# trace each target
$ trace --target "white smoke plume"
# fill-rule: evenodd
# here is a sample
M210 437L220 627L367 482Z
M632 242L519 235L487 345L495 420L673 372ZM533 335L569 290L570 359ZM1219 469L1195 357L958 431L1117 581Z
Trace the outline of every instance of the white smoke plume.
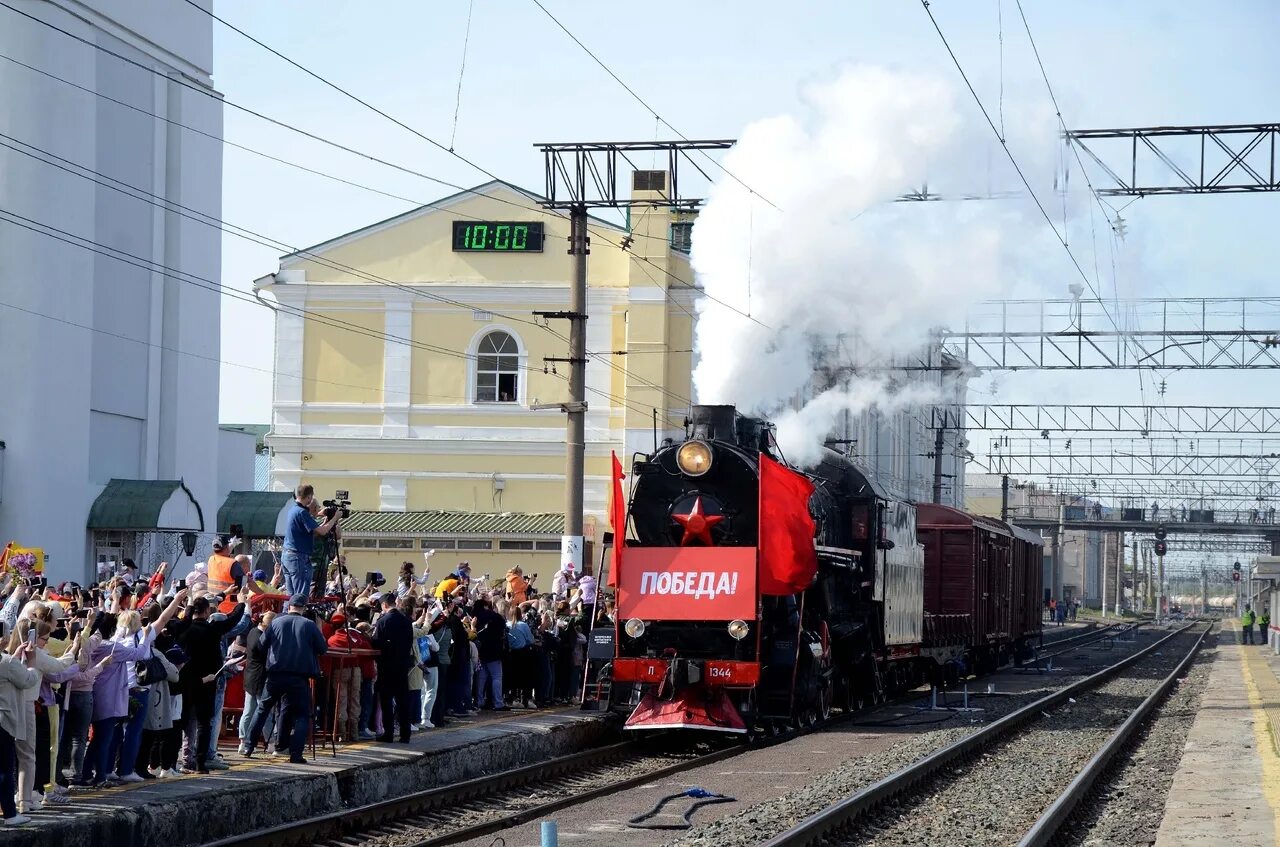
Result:
M821 458L822 436L834 430L841 415L847 411L855 415L876 406L881 412L889 413L926 404L938 402L943 399L939 386L924 384L909 384L893 391L883 379L866 378L853 381L849 388L837 388L823 392L808 402L799 410L785 409L774 418L777 429L777 442L783 456L790 462L803 467L817 464Z
M932 328L961 321L968 306L1006 291L1015 281L1005 277L1011 253L1052 249L1033 231L1020 203L891 202L935 171L974 185L990 152L988 129L962 117L973 112L957 88L938 76L859 66L803 93L804 114L777 116L749 124L723 162L733 177L719 179L693 230L692 263L705 293L755 317L755 321L714 302L700 302L696 341L699 356L694 378L699 403L732 403L744 411L775 417L790 460L812 460L841 411L861 412L873 406L898 408L937 400L916 390L893 397L888 382L864 375L890 357L924 349ZM1010 143L1020 145L1031 162L1054 149L1051 119L1010 127ZM799 411L786 412L813 393L811 379L819 363L842 365L862 375L809 399Z

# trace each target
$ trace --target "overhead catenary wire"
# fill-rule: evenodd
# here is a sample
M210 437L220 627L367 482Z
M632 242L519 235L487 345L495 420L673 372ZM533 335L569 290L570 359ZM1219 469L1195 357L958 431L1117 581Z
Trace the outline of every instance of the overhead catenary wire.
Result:
M526 208L500 198L494 198L472 189L457 186L388 161L337 143L318 135L297 128L252 109L240 105L221 97L205 87L188 82L180 78L171 77L161 71L68 31L0 0L0 6L73 39L143 70L179 84L197 93L216 100L220 103L231 106L279 127L300 133L304 136L376 162L452 187L464 192L507 203L523 210ZM419 132L310 70L249 35L213 15L213 17L281 58L350 98L442 149L446 149L440 143ZM654 263L646 257L635 257L642 262L658 269L682 287L701 292L697 287L686 283L666 269ZM454 151L447 152L495 180L502 181L495 175ZM365 277L371 281L380 282L395 285L393 282L379 278L371 278L362 272L336 263L328 262L330 266L336 266ZM758 319L751 318L729 304L704 293L711 301L718 303L763 325ZM518 318L512 318L540 327L565 341L564 336L551 330L544 325ZM667 395L672 396L669 390L636 377L641 383L657 389ZM621 244L613 241L603 234L597 233L605 242L624 250ZM605 363L615 370L620 370L616 364L604 359ZM692 401L673 394L681 402L691 405ZM596 357L600 354L588 352L588 357ZM468 304L461 307L471 309L475 307ZM313 256L313 260L327 261ZM561 217L555 210L548 210ZM167 205L173 201L163 200ZM196 5L202 11L208 11ZM282 249L289 249L287 245ZM657 238L653 236L644 237Z
M452 152L454 148L459 119L462 95L462 90L466 66L474 4L474 0L469 0L464 35L459 73L455 98L455 107L449 145L448 149Z
M89 41L40 19L15 8L2 0L0 0L0 5L20 14L36 22L49 27L70 37L83 43L101 50L121 60L137 66L143 69L164 76L167 80L169 77L150 67L115 52L102 47L93 42ZM222 102L232 105L258 117L285 128L300 131L296 128L278 121L253 110L238 106L235 104L220 98L216 95L204 88L193 86L180 80L175 80L191 89L207 96L215 98ZM336 90L342 91L346 96L350 97L363 105L388 118L399 125L408 128L405 124L393 118L374 107L371 106L360 98L343 90L334 84L326 80L322 80L327 85ZM512 203L501 198L495 198L472 189L467 189L460 186L455 186L451 183L445 183L432 177L427 176L428 179L457 188L462 191L502 202L507 203L521 209L523 211L525 207ZM384 164L422 176L426 176L405 168L375 157L373 157L342 145L335 145L349 152L353 152ZM563 340L568 341L563 335L552 330L544 324L540 324L534 321L530 321L526 319L516 318L514 316L504 315L506 317L532 325L538 326ZM657 267L668 276L686 286L695 290L701 290L694 286L689 286L669 271L656 265L646 257L637 257L643 262ZM280 56L294 65L305 70L308 74L320 79L319 75L305 68L287 57L285 57L277 51L265 45L261 45L273 53ZM333 262L329 260L320 259L319 257L310 256L313 260L317 260L328 264L332 267L335 267L359 274L363 273L354 269ZM458 158L474 167L489 176L493 179L501 181L500 179L486 170L474 164L459 154L452 153ZM620 249L626 249L622 245L597 232L603 240ZM376 277L372 277L366 274L364 274L365 278L371 281L381 282L394 285L391 281ZM329 141L313 134L301 131L303 135L328 143ZM409 128L412 131L439 147L439 143ZM641 382L667 393L666 389L660 388L652 383L648 383L641 378ZM692 403L688 398L682 398L676 395L677 399L685 403ZM255 42L261 44L258 40L244 33L241 33ZM605 360L608 365L616 370L617 366L612 363ZM473 309L474 307L469 304L462 306L462 308ZM599 354L588 352L588 357L595 357ZM420 292L415 289L407 289L415 294ZM723 302L713 297L711 299L716 302ZM289 249L289 245L284 245L283 249ZM554 210L550 210L553 214L557 214ZM644 236L651 238L657 238L653 236ZM437 296L433 299L442 299ZM165 200L166 204L172 202ZM237 28L236 32L241 32ZM562 214L557 216L563 217Z
M542 12L597 64L658 121L664 124L685 142L691 141L680 130L664 118L617 74L556 17L540 0L532 0ZM724 173L744 188L751 194L758 197L772 207L780 211L779 207L713 158L705 151L701 151L705 157Z
M449 182L334 141L236 103L203 86L188 82L112 50L17 8L4 0L0 0L0 6L61 34L159 77L262 120L280 128L387 167L443 185L464 193L482 197L526 211L526 207L503 198L493 197L477 190ZM773 328L734 306L690 284L646 257L636 257L642 262L658 269L678 286L698 291L706 299L732 311L766 328ZM622 244L596 229L589 228L593 234L612 246L625 250ZM640 235L634 236L667 242L659 236ZM476 168L493 179L505 182L482 168ZM564 215L554 209L547 212L563 219Z
M0 132L0 137L37 151L39 156L0 140L0 146L28 156L45 164L89 180L102 186L251 242L276 249L290 249L287 244L224 221L105 175ZM331 268L361 276L371 282L382 284L416 295L443 302L468 310L477 310L479 306L436 295L431 292L394 282L304 251L294 252ZM518 322L544 329L561 340L565 337L537 321L486 309L491 313ZM659 391L664 395L686 405L693 405L689 398L636 376L642 384ZM610 354L588 351L588 356L603 361L611 368L626 375L626 370L606 358ZM65 166L41 156L65 162Z
M0 208L0 220L6 223L164 277L264 308L282 311L305 320L387 342L402 344L412 348L470 361L478 360L481 355L429 344L361 326L347 321L283 303L272 306L245 293L192 273L174 269L143 257L74 234L37 220ZM588 385L587 390L641 414L648 414L650 409ZM544 372L541 368L520 365L520 370L529 373L540 373L567 381L564 375Z
M1117 331L1122 331L1080 263L1072 251L1064 234L1060 231L1037 194L1032 187L1021 166L987 110L937 21L931 7L930 0L921 0L922 6L957 70L991 130L1000 141L1000 145L1035 204L1056 238L1063 248L1084 284L1098 301L1104 313Z

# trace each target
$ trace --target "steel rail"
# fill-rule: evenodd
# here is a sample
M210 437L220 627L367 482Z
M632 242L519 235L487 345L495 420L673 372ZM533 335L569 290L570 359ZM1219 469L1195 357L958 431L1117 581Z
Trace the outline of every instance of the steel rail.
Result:
M1045 710L1055 707L1070 698L1099 686L1195 625L1188 624L1114 664L1079 681L1022 707L972 734L948 745L831 806L808 817L795 826L764 842L763 847L809 847L879 806L908 791L952 765L982 750L991 743L1033 721Z
M1103 746L1090 760L1072 782L1036 822L1019 843L1018 847L1043 847L1050 844L1097 781L1105 773L1110 762L1133 737L1149 716L1165 698L1174 684L1196 657L1212 627L1203 632L1191 650L1176 667L1109 738Z
M1055 648L1064 647L1048 653L1040 654L1037 658L1041 660L1052 659L1110 637L1115 637L1135 630L1146 621L1139 621L1129 624L1113 624L1076 636L1051 643L1045 646ZM1077 641L1083 642L1068 647L1063 646Z
M207 843L204 847L282 847L315 843L357 835L362 831L542 782L548 779L622 761L630 756L643 753L645 745L639 741L626 741L525 766L508 771L482 776L453 785L433 788L352 808L340 809L320 815ZM510 827L555 810L689 769L735 756L747 749L746 744L737 744L726 748L594 788L489 821L476 824L424 840L419 845L440 845L453 843Z

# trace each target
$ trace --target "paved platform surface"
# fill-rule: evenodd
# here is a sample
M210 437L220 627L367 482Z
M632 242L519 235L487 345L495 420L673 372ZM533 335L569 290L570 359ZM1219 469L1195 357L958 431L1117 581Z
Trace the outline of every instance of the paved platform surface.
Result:
M1264 645L1241 645L1238 621L1225 621L1220 633L1216 656L1199 711L1186 740L1182 759L1166 801L1163 820L1155 843L1158 847L1193 847L1197 845L1280 845L1280 685L1280 658Z
M226 831L202 833L192 828L191 821L229 810L237 819L233 832L256 829L346 806L364 804L437 784L469 778L484 772L574 751L603 734L602 714L568 707L553 710L486 713L452 721L447 727L414 734L409 744L369 742L338 746L336 755L328 748L316 747L314 758L308 749L306 766L290 764L286 758L271 759L259 754L248 761L236 753L234 746L220 750L232 769L203 775L185 775L95 791L71 791L71 803L32 814L32 823L15 829L0 828L0 845L53 844L66 847L88 844L121 847L161 844L171 847L197 843L226 835ZM176 815L187 819L180 828L173 825Z

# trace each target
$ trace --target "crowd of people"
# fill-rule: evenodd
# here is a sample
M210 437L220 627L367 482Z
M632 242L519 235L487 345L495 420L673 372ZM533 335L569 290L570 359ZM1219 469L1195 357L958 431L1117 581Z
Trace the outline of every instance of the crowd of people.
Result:
M236 731L241 756L273 755L301 764L314 729L340 741L408 742L413 735L486 710L537 708L571 702L579 693L586 656L586 634L592 623L611 625L611 605L597 594L594 578L563 566L545 594L535 587L536 577L513 567L498 584L473 577L466 561L438 582L406 561L392 586L376 572L359 585L339 555L330 562L325 584L313 590L308 543L337 529L341 519L315 515L310 486L299 486L283 550L271 573L252 569L251 558L237 550L238 539L217 539L209 559L179 577L161 562L147 578L126 558L117 573L87 588L72 582L53 587L38 579L0 578L0 628L5 638L0 659L0 809L5 827L28 823L30 812L70 802L79 788L100 788L230 768L233 764L219 752L228 680L241 676L245 698Z

